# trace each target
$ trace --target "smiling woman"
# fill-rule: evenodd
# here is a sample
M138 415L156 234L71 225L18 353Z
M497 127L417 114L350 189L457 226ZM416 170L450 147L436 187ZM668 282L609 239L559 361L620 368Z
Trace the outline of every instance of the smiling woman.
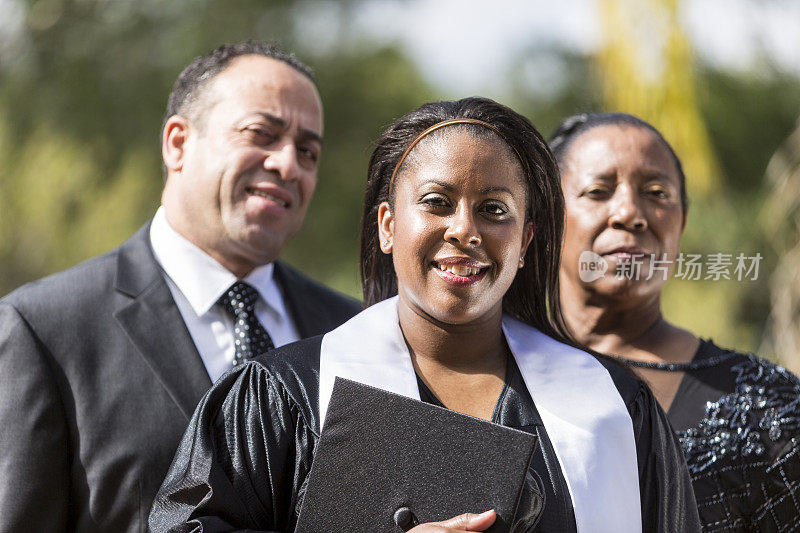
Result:
M622 368L574 347L561 324L557 280L564 208L555 161L541 136L527 119L490 99L472 98L427 104L398 119L381 137L370 161L362 222L361 267L366 310L325 336L286 346L256 359L220 379L198 408L153 509L149 523L156 532L178 526L206 531L235 528L293 531L336 378L345 378L536 435L540 444L531 460L513 531L697 531L698 521L687 470L677 442L648 388ZM411 531L485 531L496 517L489 512L416 525Z
M472 129L477 126L466 124L429 134L406 159L395 181L393 196L378 207L379 235L384 253L393 252L395 273L405 281L401 287L402 301L411 303L416 313L447 323L464 323L491 313L499 314L503 297L516 275L532 237L532 222L528 219L527 193L521 165L507 144L495 135L476 134Z

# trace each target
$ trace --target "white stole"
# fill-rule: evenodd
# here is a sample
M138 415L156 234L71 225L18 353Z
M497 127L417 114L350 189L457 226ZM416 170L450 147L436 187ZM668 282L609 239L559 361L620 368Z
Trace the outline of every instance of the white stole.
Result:
M509 316L503 316L503 331L552 444L568 486L579 532L642 532L637 456L631 418L608 372L593 356L564 344ZM320 427L323 427L336 376L419 400L417 379L398 320L396 296L370 307L322 338L320 358Z

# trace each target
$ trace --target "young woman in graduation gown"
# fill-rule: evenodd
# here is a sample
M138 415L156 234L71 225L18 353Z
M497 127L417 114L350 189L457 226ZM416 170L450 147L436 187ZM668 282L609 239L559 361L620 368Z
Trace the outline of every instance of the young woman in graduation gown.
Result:
M519 531L600 532L697 531L698 517L686 467L676 438L649 389L624 368L574 347L561 322L557 287L564 209L556 163L544 140L528 120L508 108L483 98L426 104L395 121L379 139L369 164L361 237L361 266L365 310L335 331L267 353L222 376L198 406L151 512L150 527L156 531L216 531L238 529L288 532L294 530L335 377L345 378L538 435L539 442L524 498L544 501L543 511ZM414 527L411 531L485 531L495 519L492 511L476 514Z
M555 130L550 143L560 165L567 215L561 270L562 309L571 331L580 342L597 351L610 354L647 380L682 442L689 468L703 529L710 532L789 531L800 528L800 500L796 491L800 481L800 380L785 369L755 356L722 348L668 322L661 312L661 292L678 257L681 236L689 213L682 163L663 136L651 125L634 116L620 113L592 113L569 117ZM579 262L587 251L607 264L606 276L581 276ZM736 277L737 262L733 254L730 272Z

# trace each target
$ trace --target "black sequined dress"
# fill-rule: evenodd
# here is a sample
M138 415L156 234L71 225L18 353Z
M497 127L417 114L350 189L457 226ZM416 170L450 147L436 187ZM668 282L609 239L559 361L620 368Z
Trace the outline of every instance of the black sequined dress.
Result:
M667 415L679 437L687 459L704 532L750 531L759 532L800 531L800 382L797 377L782 367L755 356L722 349L709 340L702 340L692 362L686 365L650 365L646 367L667 371L686 371Z

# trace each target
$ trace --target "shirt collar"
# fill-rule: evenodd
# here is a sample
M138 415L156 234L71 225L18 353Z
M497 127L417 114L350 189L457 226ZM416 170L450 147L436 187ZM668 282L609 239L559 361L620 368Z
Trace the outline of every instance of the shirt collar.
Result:
M175 284L190 304L197 315L201 316L210 310L219 298L237 279L235 275L221 265L205 252L177 232L169 225L164 212L164 208L160 206L153 219L150 230L150 237L154 255L164 271ZM256 268L243 279L257 290L267 306L280 313L284 311L279 290L273 276L274 264L269 263Z
M257 267L246 276L243 280L256 288L265 304L267 309L273 316L276 320L281 320L289 316L285 307L282 294L274 274L274 262L269 264Z

